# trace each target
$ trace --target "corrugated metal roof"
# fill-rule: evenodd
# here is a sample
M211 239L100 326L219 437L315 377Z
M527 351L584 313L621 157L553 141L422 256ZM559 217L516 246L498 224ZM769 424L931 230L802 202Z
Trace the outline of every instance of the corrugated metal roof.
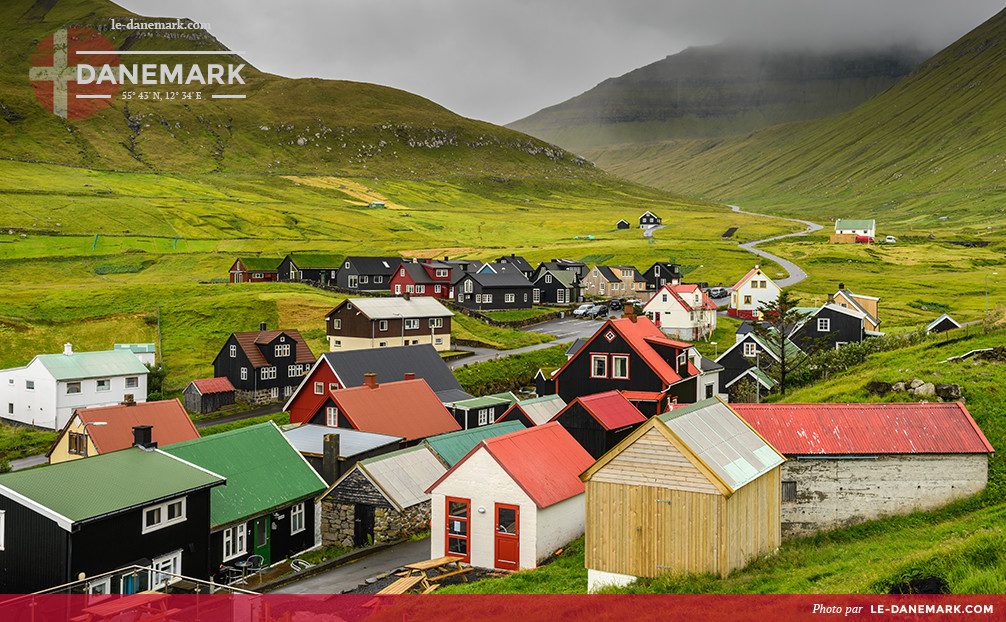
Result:
M782 453L817 455L919 453L990 453L994 450L962 403L884 403L880 404L734 404L733 409Z
M559 412L566 407L565 401L557 395L551 395L518 402L520 408L535 425L541 425L548 422Z
M205 395L209 394L236 391L228 378L224 377L219 378L197 379L192 381L201 394Z
M500 394L493 394L480 397L475 397L450 403L451 406L461 407L468 409L492 406L504 403L512 404L518 400L512 393L502 393Z
M408 318L447 317L455 315L433 297L425 296L410 296L409 300L399 297L354 298L347 301L366 315L369 319L394 319L400 316Z
M483 440L525 429L524 425L518 421L507 421L491 425L461 431L442 434L427 438L424 442L449 466L454 465Z
M347 387L356 387L364 385L364 373L376 373L378 383L386 383L403 380L406 373L415 373L415 378L425 380L430 387L439 394L443 391L452 390L459 391L450 399L467 399L473 397L464 392L460 384L435 348L429 344L376 348L339 352L326 352L321 355L332 368L342 383Z
M186 411L178 399L139 403L130 406L118 405L75 410L77 415L83 423L105 422L103 426L91 425L87 432L99 453L105 453L127 448L134 444L133 427L140 425L151 425L151 439L160 447L201 437Z
M0 475L0 486L5 487L75 522L101 516L153 501L183 494L190 490L225 482L224 479L175 459L158 451L147 451L137 448L129 448L96 456ZM8 530L8 538L14 536Z
M401 450L359 462L355 469L359 469L376 485L382 490L392 503L396 504L400 510L430 499L427 489L445 473L447 469L427 445L419 445L414 447Z
M212 490L210 518L213 527L219 527L281 507L302 498L316 494L325 489L325 483L286 439L274 423L268 422L165 447L163 451L226 477L228 485Z
M836 221L835 226L836 231L838 230L861 229L871 229L875 228L875 220L858 219L860 220L852 219L840 219Z
M661 356L653 347L654 345L668 347L681 350L691 347L691 344L669 339L646 317L637 317L635 322L629 318L624 317L617 319L609 320L595 335L592 339L602 332L606 332L606 326L614 328L660 378L668 385L681 381L682 377L676 372L675 367ZM690 357L687 364L687 377L698 375L699 371L691 362Z
M438 434L459 430L460 426L423 379L385 383L379 383L377 387L362 386L334 391L331 395L340 411L357 430L403 437L409 440L421 439Z
M36 356L35 360L42 364L56 380L70 380L128 375L141 375L146 374L148 370L130 350L109 350L92 352L76 352L70 355L62 354L45 354Z
M299 452L318 455L323 455L324 449L324 436L330 434L339 434L339 455L343 457L350 457L393 443L397 443L403 440L401 437L360 431L347 428L338 428L312 424L304 424L282 432Z
M128 350L134 353L156 353L156 346L152 343L137 343L133 344L113 344L113 350Z
M784 462L783 458L723 402L714 397L659 415L660 420L723 481L734 492Z
M596 420L607 430L616 430L627 426L640 424L647 418L619 392L615 390L576 398L563 411L570 409L574 403L578 403ZM558 419L563 413L558 413L552 420Z

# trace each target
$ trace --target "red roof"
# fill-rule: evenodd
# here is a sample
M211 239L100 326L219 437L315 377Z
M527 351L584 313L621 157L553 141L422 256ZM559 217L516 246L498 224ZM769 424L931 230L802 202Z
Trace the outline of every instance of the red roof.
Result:
M362 431L402 437L408 440L421 439L438 434L461 430L460 426L424 380L417 379L377 384L373 388L367 385L336 390L330 393L340 411L351 423L353 428Z
M442 481L456 470L461 469L469 457L479 450L486 450L504 470L541 509L585 492L585 486L578 476L595 461L562 426L553 422L484 440L449 470L428 489L429 494Z
M733 289L737 290L747 281L752 277L761 269L757 266L751 270L734 285Z
M561 411L554 416L551 421L556 421L577 402L597 421L607 430L614 430L643 423L647 418L619 392L614 390L587 396L577 397Z
M687 343L668 339L652 321L645 317L637 317L635 321L625 317L609 320L607 324L614 328L644 360L653 371L667 384L674 384L683 378L676 372L673 366L651 347L652 344L663 345L678 349L684 349L692 346ZM689 360L688 364L688 376L699 374L699 370ZM587 348L581 348L581 353Z
M208 394L235 391L235 389L227 377L220 377L218 378L199 379L191 381L200 393L204 395Z
M659 401L665 394L661 392L639 391L624 390L619 391L628 401Z
M708 309L717 309L716 304L707 296L705 292L702 292L698 285L694 284L680 284L678 285L664 286L669 288L675 294L693 294L698 290L701 294L702 303L699 308Z
M151 440L161 446L201 438L199 433L179 400L174 399L140 403L133 405L119 405L81 409L75 411L78 418L84 423L105 422L103 426L93 425L87 427L87 434L100 454L130 448L134 444L133 427L140 425L152 425ZM74 422L72 417L67 427Z
M957 403L816 404L731 404L731 408L782 454L881 454L904 453L990 453L995 451L964 406Z

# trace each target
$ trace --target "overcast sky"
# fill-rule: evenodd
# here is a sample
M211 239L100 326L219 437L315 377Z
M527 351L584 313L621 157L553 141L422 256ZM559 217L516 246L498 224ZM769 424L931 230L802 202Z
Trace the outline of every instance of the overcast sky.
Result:
M743 40L774 45L790 43L845 47L880 42L908 42L934 49L943 48L1002 9L1002 0L658 0L173 0L117 0L118 4L145 16L184 17L210 25L210 32L231 49L245 51L245 59L264 71L290 77L316 77L371 82L400 88L428 98L464 116L505 124L577 95L609 77L618 76L691 46Z

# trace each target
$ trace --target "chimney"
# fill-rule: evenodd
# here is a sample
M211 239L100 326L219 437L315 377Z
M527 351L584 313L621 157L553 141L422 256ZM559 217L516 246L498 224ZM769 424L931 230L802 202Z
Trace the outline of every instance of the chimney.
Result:
M624 307L623 315L627 317L632 323L636 322L635 309L635 305L632 301L627 301L627 303Z
M408 372L404 374L404 380L415 380L415 374L411 372Z
M337 478L336 467L340 457L340 434L325 434L323 438L323 450L322 477L330 486Z
M376 379L378 375L375 373L364 373L364 385L369 387L375 389L379 386Z
M844 284L844 282L840 282L838 288L839 290L843 290L845 289Z
M263 321L264 322L260 322L260 325L259 330L262 331L266 331L267 329L267 323Z
M134 394L124 394L123 401L120 405L129 406L135 406L136 403L134 399Z
M65 345L64 343L64 349L63 354L67 356L70 356L74 354L72 349L72 345L70 343L66 343Z
M134 441L133 446L149 451L157 448L157 444L152 441L152 426L148 425L133 426L133 431Z
M403 299L406 301L409 301L410 299L410 294L409 292L405 292L403 295Z
M445 255L444 258L444 262L449 261L449 256Z

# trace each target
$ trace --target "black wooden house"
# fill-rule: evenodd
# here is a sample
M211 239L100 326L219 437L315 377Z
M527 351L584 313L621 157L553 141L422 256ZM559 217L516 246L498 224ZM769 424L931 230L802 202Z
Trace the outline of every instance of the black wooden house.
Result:
M279 263L278 274L279 281L309 281L319 283L323 285L336 285L338 271L343 262L340 256L323 254L307 253L290 253Z
M648 291L656 291L669 284L680 283L682 276L681 270L679 265L671 262L656 262L642 274L646 282L646 287Z
M267 330L263 322L259 331L238 332L232 334L214 360L215 377L226 377L235 389L236 400L256 404L275 401L291 396L316 360L298 330Z
M543 270L532 284L532 300L534 304L571 304L577 302L580 298L581 285L576 270Z
M802 325L791 334L790 340L803 350L808 351L812 348L834 349L848 343L861 342L865 337L865 316L857 310L829 303L813 311Z
M639 228L645 228L655 226L661 224L661 218L648 210L639 217Z
M336 283L338 287L345 289L367 291L390 291L390 280L402 261L401 257L374 257L352 256L344 259L336 275Z
M456 301L469 309L480 311L520 309L530 309L532 305L532 287L530 281L517 269L494 272L463 273L454 286Z
M593 458L598 459L620 442L646 420L645 416L616 390L603 393L575 398L551 420L559 423Z

